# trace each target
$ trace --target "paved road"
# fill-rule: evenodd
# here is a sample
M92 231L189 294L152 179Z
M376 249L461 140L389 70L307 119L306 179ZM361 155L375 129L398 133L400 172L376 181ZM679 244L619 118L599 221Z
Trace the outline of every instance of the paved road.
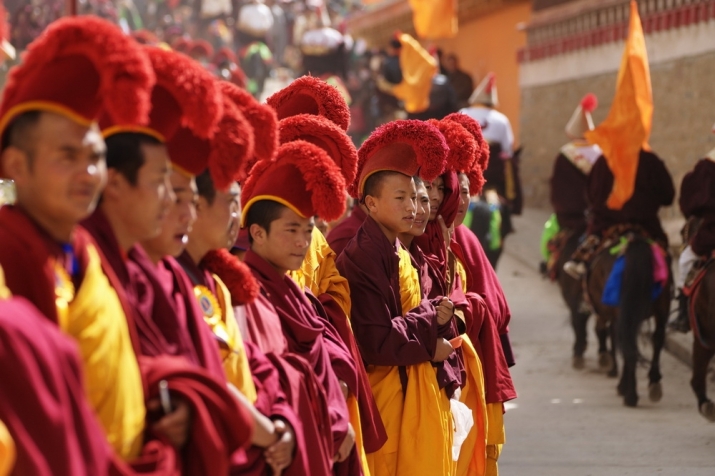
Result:
M689 369L666 352L662 358L664 396L660 403L648 402L646 368L639 369L640 406L635 409L625 408L615 391L616 381L597 371L595 337L590 335L586 370L578 371L571 369L570 354L572 339L566 310L561 301L556 286L541 279L535 270L538 236L537 220L522 219L517 222L520 237L513 239L512 255L507 254L500 264L499 273L513 312L511 332L518 365L512 369L519 397L511 404L506 416L507 440L500 462L502 476L611 476L632 475L715 476L715 424L706 422L696 411L696 400L689 387ZM715 396L715 385L710 381L710 393Z

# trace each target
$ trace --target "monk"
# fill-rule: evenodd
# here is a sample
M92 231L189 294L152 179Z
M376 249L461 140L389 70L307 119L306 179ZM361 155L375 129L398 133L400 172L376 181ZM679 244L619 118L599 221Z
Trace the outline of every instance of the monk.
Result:
M307 142L298 140L282 145L275 161L260 162L254 167L242 193L242 200L244 204L243 225L248 229L251 248L246 254L245 260L269 297L279 315L289 350L305 358L314 368L328 404L331 433L327 446L337 462L342 462L350 457L353 470L360 472L360 463L353 448L354 433L349 422L345 400L357 377L353 360L336 331L332 328L317 299L310 300L285 273L300 268L310 245L314 225L312 217L316 214L328 220L341 215L345 207L341 194L345 187L343 179L335 165L323 150ZM286 185L278 190L271 184L282 179ZM307 190L314 197L309 201L305 200ZM348 380L339 380L336 374Z
M327 239L330 248L339 256L352 238L356 235L358 230L367 217L367 214L363 204L356 203L353 208L349 216L328 232Z
M440 173L444 165L426 167L424 153L446 156L447 148L437 128L418 121L395 121L379 128L361 148L355 192L368 209L368 218L337 260L338 270L349 280L352 296L351 323L366 366L375 398L388 434L387 443L378 451L367 455L372 475L427 474L453 474L451 414L447 394L439 386L431 362L443 362L454 350L446 339L438 337L438 326L446 324L453 317L454 305L445 297L431 301L422 298L418 290L419 304L403 313L400 296L398 235L409 231L414 221L416 192L412 176L419 170L431 180ZM417 429L411 427L417 413L430 416L428 420L421 420L420 434L425 438L414 439Z

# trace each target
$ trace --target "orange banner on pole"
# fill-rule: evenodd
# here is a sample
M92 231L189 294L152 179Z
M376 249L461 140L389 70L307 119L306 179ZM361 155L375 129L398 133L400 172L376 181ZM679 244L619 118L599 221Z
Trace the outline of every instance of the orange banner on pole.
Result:
M651 131L653 108L651 82L644 35L636 1L631 0L629 32L617 79L616 93L608 117L595 130L586 133L587 140L599 145L614 176L613 188L607 202L608 207L615 210L620 210L633 194L640 150L650 150L648 139Z
M429 96L432 84L432 80L438 68L437 62L420 44L417 40L406 34L400 34L399 40L402 45L400 52L400 65L403 77L402 82L393 88L392 92L396 97L404 102L405 110L410 113L419 113L429 108Z
M413 23L418 36L424 39L434 39L453 38L458 33L457 4L457 0L408 0L413 11Z

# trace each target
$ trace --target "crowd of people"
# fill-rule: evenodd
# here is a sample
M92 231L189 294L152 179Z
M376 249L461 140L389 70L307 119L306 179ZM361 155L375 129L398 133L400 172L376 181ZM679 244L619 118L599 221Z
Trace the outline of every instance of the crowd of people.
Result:
M26 47L21 63L11 68L0 104L0 178L13 181L13 202L0 210L0 474L97 474L495 475L505 438L504 403L517 396L508 370L514 363L508 331L511 314L504 293L477 237L462 223L470 210L470 197L481 194L491 149L477 119L454 111L442 118L389 120L375 129L357 149L347 132L353 117L343 89L328 76L301 76L260 103L248 84L217 77L191 49L181 52L136 34L130 37L111 21L90 15L57 19ZM333 49L303 50L322 57Z

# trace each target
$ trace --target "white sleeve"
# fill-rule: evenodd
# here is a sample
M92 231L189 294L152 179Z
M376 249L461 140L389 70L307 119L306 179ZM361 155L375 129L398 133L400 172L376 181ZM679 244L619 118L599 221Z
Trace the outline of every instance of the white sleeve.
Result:
M512 158L513 152L514 138L512 128L510 122L506 116L504 116L504 132L503 137L501 142L502 152L506 158Z

